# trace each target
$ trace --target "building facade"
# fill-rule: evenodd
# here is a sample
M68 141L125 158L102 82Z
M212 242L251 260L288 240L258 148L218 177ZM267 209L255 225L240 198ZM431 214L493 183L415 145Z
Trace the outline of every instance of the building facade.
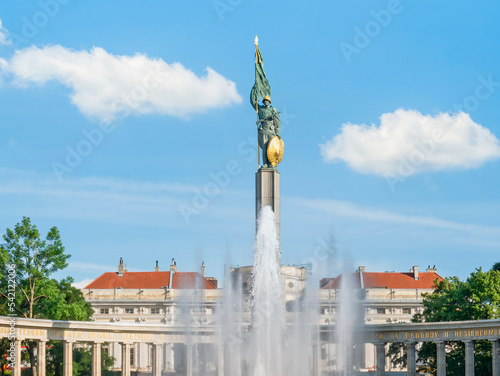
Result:
M201 265L200 272L179 272L173 259L169 271L159 271L158 262L153 272L128 272L121 259L117 272L106 272L84 288L83 294L94 310L93 321L105 323L114 322L193 328L217 325L217 313L224 298L225 289L218 288L218 281L205 275L205 266ZM343 295L355 297L353 306L359 315L361 325L408 323L414 314L422 312L422 294L432 292L436 281L442 280L435 268L428 268L421 273L416 265L408 272L367 272L364 267L359 267L356 272L322 280L315 299L319 306L318 325L334 327L337 323ZM287 310L292 310L305 294L307 274L305 268L288 266L282 266L284 301ZM160 362L164 374L185 373L185 347L178 343L163 346ZM130 364L132 372L138 374L151 374L153 354L150 344L137 342L130 349ZM248 302L251 291L251 267L231 269L233 285L232 291L239 290ZM371 344L363 344L361 355L357 362L360 371L375 370L376 348ZM321 345L321 369L333 371L336 363L336 349L334 344L326 342ZM198 352L204 356L203 366L206 372L216 372L217 356L212 350ZM115 370L119 369L122 363L122 350L117 343L108 345L108 353L116 359ZM245 305L242 316L244 321L250 322L249 305ZM344 290L342 281L349 278L351 290ZM387 364L387 370L395 371Z

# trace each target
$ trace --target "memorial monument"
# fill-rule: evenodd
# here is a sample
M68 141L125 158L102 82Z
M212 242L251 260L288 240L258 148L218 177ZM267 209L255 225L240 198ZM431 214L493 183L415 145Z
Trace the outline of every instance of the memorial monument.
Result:
M351 280L360 284L345 291L347 274L329 280L317 290L310 288L307 294L305 267L283 266L280 262L280 175L277 168L283 157L284 144L280 134L280 115L271 103L271 88L265 74L262 56L255 38L255 82L250 95L250 102L256 113L258 147L258 170L256 174L256 235L253 265L233 269L228 273L223 290L217 288L217 282L205 276L203 263L200 274L178 272L174 259L169 272L160 272L157 262L154 272L128 272L121 259L117 273L106 273L102 276L102 288L92 284L83 289L95 312L92 322L76 322L0 317L0 337L11 341L7 356L13 376L21 376L23 365L21 354L23 340L37 341L37 376L45 376L48 341L60 341L63 345L63 376L73 376L73 349L80 347L92 349L92 376L102 376L101 348L105 348L115 359L114 371L120 371L122 376L138 375L167 376L318 376L327 375L350 376L360 372L375 371L377 376L382 376L392 369L386 365L389 343L402 343L406 345L407 360L406 375L417 375L416 350L421 342L432 342L436 344L438 376L446 376L446 344L452 342L465 343L465 376L474 376L474 341L486 340L492 343L491 375L500 376L500 320L440 323L403 323L398 313L410 315L411 310L421 307L420 294L431 291L433 285L424 283L426 279L437 277L434 268L421 273L415 265L409 273L369 273L361 266ZM360 325L346 325L354 315L343 297L353 298L360 289L362 293L365 315ZM158 282L147 287L125 282L143 280L141 273ZM380 285L383 278L372 274L384 274L390 278L392 285ZM363 367L370 357L374 358L373 367ZM363 325L380 319L382 325ZM359 358L351 355L353 348L361 354ZM393 283L403 281L404 288Z
M262 149L262 165L260 162L260 153L258 153L258 163L259 167L256 176L256 220L258 217L260 210L266 206L270 206L274 211L278 237L278 247L276 256L279 264L280 262L280 248L279 244L280 234L280 175L277 168L283 157L284 149L284 144L280 135L280 120L279 113L271 104L271 88L265 73L262 55L258 47L258 39L256 36L255 41L255 82L250 94L250 102L256 113L257 135L259 148ZM259 104L259 97L262 97L262 104Z

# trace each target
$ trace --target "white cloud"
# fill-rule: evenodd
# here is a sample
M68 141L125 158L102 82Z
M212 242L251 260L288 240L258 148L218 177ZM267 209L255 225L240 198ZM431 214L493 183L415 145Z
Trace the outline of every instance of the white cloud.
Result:
M0 18L0 44L3 45L9 45L12 43L8 40L7 36L8 32L2 25L2 21Z
M141 54L130 56L113 55L101 48L77 51L57 45L42 48L32 47L16 51L6 70L13 75L15 84L25 86L31 83L42 84L55 80L72 89L71 100L83 114L106 122L130 114L143 114L156 113L182 117L212 109L225 107L242 102L234 83L207 66L205 75L200 77L179 63L168 64L161 59L153 59Z
M468 114L462 112L455 114L440 113L436 115L422 115L419 111L399 109L392 113L385 113L380 118L380 126L372 125L343 124L341 133L319 147L326 162L333 163L344 160L350 168L362 173L384 176L397 176L406 177L417 173L455 168L466 169L480 166L487 161L500 158L500 148L498 139L486 128L474 122Z

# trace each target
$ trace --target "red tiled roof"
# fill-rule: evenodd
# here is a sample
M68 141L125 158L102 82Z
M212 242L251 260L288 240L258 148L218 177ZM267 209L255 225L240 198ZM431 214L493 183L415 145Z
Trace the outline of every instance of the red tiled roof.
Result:
M419 279L415 281L413 272L406 273L396 272L387 273L367 272L363 272L364 289L377 288L400 289L433 289L435 280L441 281L444 279L435 272L422 272L418 274ZM339 275L323 287L323 289L339 289L343 275ZM360 273L358 272L352 274L355 288L360 288Z
M172 283L172 289L193 289L195 288L200 289L215 289L215 287L203 277L200 273L196 272L178 272L173 274Z
M126 289L159 289L165 286L169 287L170 271L165 271L163 272L124 272L124 276L120 276L115 272L108 272L103 274L95 280L85 287L85 289L113 289L119 287Z
M117 272L108 272L103 274L83 289L113 289L119 287L123 289L160 289L163 287L169 287L170 271L162 272L124 272L123 276L119 276ZM173 274L172 283L172 289L215 289L214 285L209 282L198 272L177 272Z

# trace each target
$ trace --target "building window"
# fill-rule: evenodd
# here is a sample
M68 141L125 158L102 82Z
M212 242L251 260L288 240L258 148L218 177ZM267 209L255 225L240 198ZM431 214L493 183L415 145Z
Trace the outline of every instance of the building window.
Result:
M403 308L402 311L403 314L411 314L411 308Z
M160 312L160 308L151 308L151 314L159 314Z
M101 308L100 310L100 314L109 314L109 308Z
M377 308L377 314L386 314L386 309L384 308Z
M125 313L128 314L133 314L134 312L134 308L125 308Z
M134 364L134 349L132 346L130 349L130 366L133 366Z

